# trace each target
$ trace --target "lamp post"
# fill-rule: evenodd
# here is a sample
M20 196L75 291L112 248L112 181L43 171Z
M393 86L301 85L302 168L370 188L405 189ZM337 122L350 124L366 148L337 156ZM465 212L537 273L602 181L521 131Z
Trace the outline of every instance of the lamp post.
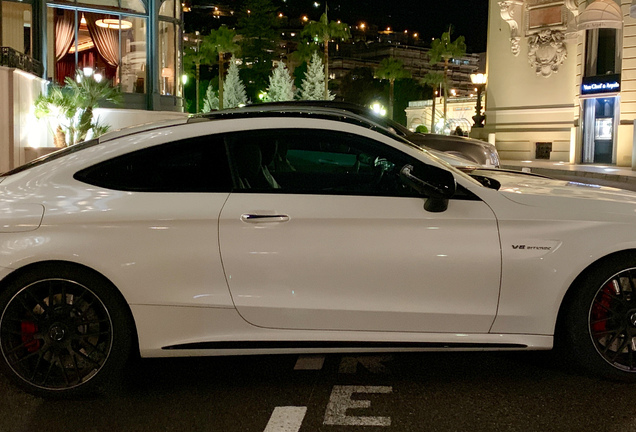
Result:
M487 81L487 75L482 73L478 73L476 74L471 74L471 82L475 85L477 92L476 115L472 117L474 121L474 128L484 128L485 115L482 115L481 95Z

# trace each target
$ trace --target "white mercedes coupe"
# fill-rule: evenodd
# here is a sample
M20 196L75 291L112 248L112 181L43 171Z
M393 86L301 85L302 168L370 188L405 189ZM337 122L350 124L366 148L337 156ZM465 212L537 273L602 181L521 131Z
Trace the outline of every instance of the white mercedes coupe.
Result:
M547 350L558 344L574 365L589 373L615 380L636 381L636 194L627 191L502 172L471 177L363 117L336 109L295 106L264 110L230 111L115 132L59 151L6 173L0 179L0 369L25 390L43 396L75 395L99 389L124 367L130 355L150 357L335 352L458 350Z

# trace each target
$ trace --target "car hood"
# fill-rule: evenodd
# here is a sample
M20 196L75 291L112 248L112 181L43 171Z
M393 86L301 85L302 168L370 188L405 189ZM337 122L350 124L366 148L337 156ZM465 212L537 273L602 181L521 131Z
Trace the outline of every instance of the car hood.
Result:
M596 202L600 201L615 202L620 205L628 206L632 215L636 206L636 192L615 188L583 183L561 180L530 174L492 170L478 170L478 174L495 180L500 183L499 192L512 201L522 204L536 206L555 205L560 202L564 205L570 205L572 200Z

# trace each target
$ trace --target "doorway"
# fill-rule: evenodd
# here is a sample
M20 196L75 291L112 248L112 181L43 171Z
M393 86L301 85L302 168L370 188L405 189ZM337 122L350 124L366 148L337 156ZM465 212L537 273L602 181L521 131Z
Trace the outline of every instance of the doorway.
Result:
M618 97L602 97L598 98L584 99L583 116L583 146L582 163L598 163L611 164L615 163L615 144L616 130L618 122L618 115L617 110L619 106Z

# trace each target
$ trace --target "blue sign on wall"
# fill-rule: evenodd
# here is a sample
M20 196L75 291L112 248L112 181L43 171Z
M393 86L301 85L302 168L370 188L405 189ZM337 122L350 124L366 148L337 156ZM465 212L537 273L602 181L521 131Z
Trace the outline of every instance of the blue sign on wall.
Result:
M588 77L583 78L581 86L581 96L589 95L612 93L619 93L621 90L621 75L604 75L606 76Z

